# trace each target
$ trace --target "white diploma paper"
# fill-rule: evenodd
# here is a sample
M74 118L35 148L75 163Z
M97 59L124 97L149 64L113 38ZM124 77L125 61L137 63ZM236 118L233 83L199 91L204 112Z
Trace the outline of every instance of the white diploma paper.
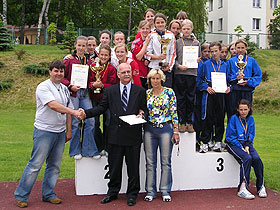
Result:
M88 72L89 66L87 65L73 64L72 67L71 79L70 84L73 85L80 86L80 88L87 88L88 76Z
M183 60L182 65L185 66L189 68L198 68L198 63L197 63L199 48L198 46L184 46L183 49Z
M216 93L225 93L227 89L226 78L226 74L221 72L211 72L211 75L212 87Z
M145 120L141 118L137 118L136 115L128 115L124 116L120 116L119 118L130 125L134 125L139 124L146 123L146 120Z

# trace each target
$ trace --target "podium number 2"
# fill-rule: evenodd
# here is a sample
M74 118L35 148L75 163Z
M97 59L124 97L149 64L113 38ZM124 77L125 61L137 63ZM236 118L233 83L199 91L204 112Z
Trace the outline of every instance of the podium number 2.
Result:
M109 174L109 165L106 165L104 168L104 170L108 170L105 175L104 178L105 179L110 179Z
M222 172L224 169L224 164L223 166L224 162L224 159L223 158L219 158L217 159L218 167L216 167L216 168L218 172Z

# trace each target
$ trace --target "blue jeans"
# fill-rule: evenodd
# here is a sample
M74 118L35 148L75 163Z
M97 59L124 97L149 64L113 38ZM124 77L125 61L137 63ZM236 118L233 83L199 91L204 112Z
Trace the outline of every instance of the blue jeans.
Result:
M84 120L83 130L82 145L80 140L81 138L81 132L82 124L80 120L73 116L72 117L72 138L70 142L69 153L70 157L80 154L84 157L90 157L95 156L99 154L98 151L94 138L94 131L95 119L93 118L89 118ZM84 109L84 110L92 108L92 104L89 98L88 94L87 89L80 89L77 93L77 97L71 97L71 100L73 104L75 110L78 110L80 108Z
M171 138L173 134L173 129L172 124L167 124L162 127L164 128L157 128L147 123L145 130L144 139L144 147L146 159L146 188L147 195L151 196L156 197L157 189L157 182L156 184L157 176L157 151L159 147L160 152L161 174L159 189L163 196L170 195L172 184L171 156L172 152L173 144L171 141Z
M27 164L25 168L17 188L14 194L16 200L25 201L29 198L30 193L35 182L39 172L45 160L46 160L46 166L42 186L42 201L48 201L56 198L56 194L53 191L60 171L59 167L61 162L65 144L65 132L57 133L45 131L34 128L33 137L33 149L31 154L31 158Z

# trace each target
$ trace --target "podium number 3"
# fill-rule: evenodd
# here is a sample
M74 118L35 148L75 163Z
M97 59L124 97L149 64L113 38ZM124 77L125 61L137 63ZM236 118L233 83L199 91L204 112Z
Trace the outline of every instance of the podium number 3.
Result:
M223 166L224 162L224 159L223 158L219 158L217 159L218 167L216 167L216 168L218 172L222 172L224 169L224 164Z

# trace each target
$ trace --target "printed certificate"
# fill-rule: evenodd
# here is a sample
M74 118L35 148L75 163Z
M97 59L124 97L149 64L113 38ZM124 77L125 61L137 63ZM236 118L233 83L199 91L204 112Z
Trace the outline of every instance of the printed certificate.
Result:
M80 86L80 88L87 88L88 78L88 71L89 67L88 65L72 64L72 68L71 79L70 84L73 85Z
M211 72L211 75L212 87L216 93L225 93L227 89L226 77L226 73L218 72Z
M184 46L183 49L183 60L182 65L187 67L190 68L198 68L198 64L197 62L199 50L199 46Z

